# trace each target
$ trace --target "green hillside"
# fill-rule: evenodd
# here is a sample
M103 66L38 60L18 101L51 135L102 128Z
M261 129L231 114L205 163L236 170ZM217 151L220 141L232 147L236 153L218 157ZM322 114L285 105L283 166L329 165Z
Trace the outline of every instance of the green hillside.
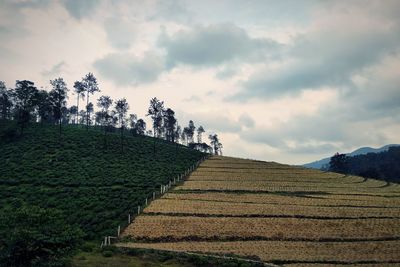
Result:
M116 133L108 133L107 138L107 148L105 148L103 131L91 127L88 132L83 126L71 125L63 126L61 140L57 127L50 125L30 124L24 131L23 136L19 136L14 130L14 121L0 121L0 207L18 206L24 203L45 208L55 208L63 212L67 224L78 224L84 233L86 239L100 241L103 236L116 234L117 225L127 225L127 213L133 214L141 203L163 184L167 183L171 178L181 173L201 158L204 154L180 145L177 145L160 140L156 140L156 153L153 152L154 138L139 136L126 136L124 140L124 149L122 153L120 136Z

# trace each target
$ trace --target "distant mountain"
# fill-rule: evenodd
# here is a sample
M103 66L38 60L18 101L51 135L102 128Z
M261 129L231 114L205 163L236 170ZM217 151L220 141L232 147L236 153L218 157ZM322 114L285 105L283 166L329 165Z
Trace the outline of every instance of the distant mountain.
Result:
M351 156L362 155L370 153L377 153L381 152L386 151L390 148L388 147L396 146L400 146L399 144L389 144L379 148L364 147L357 149L350 153L346 153L347 156ZM302 165L303 166L309 168L320 169L329 167L330 157L329 157L309 163Z

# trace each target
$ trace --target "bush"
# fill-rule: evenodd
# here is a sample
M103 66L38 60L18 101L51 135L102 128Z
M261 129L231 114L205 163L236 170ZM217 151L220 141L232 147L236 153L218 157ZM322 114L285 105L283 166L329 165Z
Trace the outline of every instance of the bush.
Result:
M108 250L106 250L102 252L102 255L105 257L112 257L113 256L113 252Z

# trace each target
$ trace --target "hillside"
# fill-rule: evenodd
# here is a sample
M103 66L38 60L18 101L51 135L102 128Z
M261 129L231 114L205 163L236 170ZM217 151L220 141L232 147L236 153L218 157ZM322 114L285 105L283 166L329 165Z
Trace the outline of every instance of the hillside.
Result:
M109 234L114 234L118 225L126 226L128 213L134 214L136 206L149 196L163 184L182 172L201 158L204 154L180 145L176 145L162 140L156 140L156 154L153 153L154 139L142 136L134 137L129 135L124 138L124 150L121 152L121 143L119 133L107 133L107 147L104 146L104 139L103 132L91 127L88 132L83 126L73 125L63 125L61 140L58 131L58 127L49 125L32 123L25 130L22 137L14 132L14 121L0 121L0 207L18 206L24 203L45 208L54 208L62 211L65 217L65 224L77 224L83 231L86 239L92 239L100 242L103 236Z
M391 144L378 148L364 147L357 149L352 152L348 153L346 153L347 156L351 156L364 155L370 153L379 153L385 151L387 151L390 147L399 146L398 144ZM329 167L330 157L329 157L309 163L301 165L308 168L320 169Z
M124 248L144 249L235 256L270 263L289 265L294 264L362 264L393 265L400 264L400 186L381 181L314 170L274 163L223 157L212 157L201 164L185 182L149 205L122 234L124 237L117 245Z

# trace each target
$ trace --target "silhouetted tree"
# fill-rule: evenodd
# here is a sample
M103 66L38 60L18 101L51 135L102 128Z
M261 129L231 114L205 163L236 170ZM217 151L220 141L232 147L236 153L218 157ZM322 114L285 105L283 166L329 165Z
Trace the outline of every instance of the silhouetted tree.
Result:
M142 135L144 135L146 130L146 124L144 120L143 119L139 119L139 121L138 119L136 123L135 127L136 125L136 130L137 134Z
M184 127L183 131L182 132L181 138L184 143L184 144L188 145L189 143L190 130L189 127Z
M93 74L91 73L89 73L83 78L82 83L86 93L87 103L86 107L87 115L87 121L86 126L88 131L89 124L90 114L91 113L88 108L89 106L89 100L90 94L94 94L96 92L100 92L100 90L98 87L97 80Z
M198 143L202 143L202 135L205 131L203 127L204 126L199 126L197 129L197 141Z
M94 110L94 107L92 102L89 102L86 107L86 113L85 115L87 126L90 126L92 123L92 119L91 115Z
M164 121L166 136L166 140L174 143L175 141L175 130L177 121L175 117L175 113L172 109L168 108L167 108L164 113Z
M30 120L31 116L31 112L34 110L36 102L36 98L38 91L33 82L26 80L21 81L17 80L16 83L16 87L13 93L13 97L15 101L17 122L20 126L21 136L25 126Z
M329 170L333 172L344 173L347 171L347 163L348 163L346 154L341 154L337 153L332 157L331 158L329 164Z
M49 94L50 98L50 102L52 103L53 115L54 119L59 122L59 133L61 136L62 127L62 123L63 113L66 103L68 89L66 84L63 78L56 78L58 79L51 80L50 83L53 87Z
M5 83L2 81L0 81L0 117L4 119L6 119L10 118L11 110L11 109L13 105L12 98L12 92L6 88Z
M69 110L69 115L70 113L73 117L74 115L74 118L71 123L77 123L78 109L78 107L74 105L70 107Z
M156 145L155 141L156 133L157 133L159 138L162 126L162 120L164 108L164 102L159 100L155 97L150 100L150 105L148 109L148 114L147 112L146 117L150 115L153 121L153 132L154 138L153 149L154 155L156 150Z
M107 130L110 126L112 118L109 112L110 107L112 106L113 100L108 96L102 96L98 99L97 106L101 108L101 110L98 114L99 119L99 123L103 126L104 134L104 144L106 148L107 146Z
M193 121L191 120L189 121L188 130L186 134L187 135L188 143L193 143L194 141L194 135L196 127L195 126Z
M137 120L137 115L135 114L130 114L128 120L130 128L130 131L134 137L135 136L137 135L137 130L136 126Z
M215 155L219 155L219 150L222 146L222 144L220 142L217 134L210 134L209 137L210 143L214 149L214 153Z
M125 117L127 112L129 108L129 106L125 98L123 98L121 99L116 101L115 105L115 109L116 113L117 114L121 129L121 148L123 152L123 136L125 125Z
M85 88L83 83L79 81L75 81L74 86L74 90L77 95L77 110L79 111L79 104L80 97L84 98L85 96ZM79 123L79 112L78 112L77 111L77 115L75 123Z

